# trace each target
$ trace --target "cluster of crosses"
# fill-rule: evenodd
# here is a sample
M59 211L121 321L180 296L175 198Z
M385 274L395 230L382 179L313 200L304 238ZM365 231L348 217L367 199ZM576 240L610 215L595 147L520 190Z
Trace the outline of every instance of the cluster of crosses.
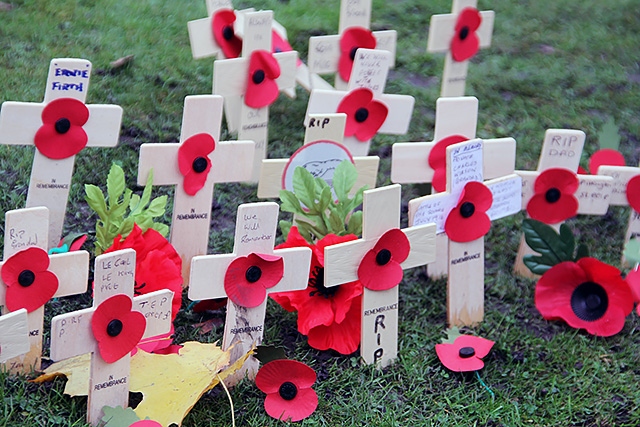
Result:
M375 189L380 158L369 155L370 142L378 133L405 134L415 105L412 96L384 93L388 70L394 66L396 31L370 32L371 0L342 0L339 35L310 38L308 65L298 60L271 11L234 10L229 0L208 0L208 17L188 23L194 59L214 55L213 94L189 96L185 99L181 131L177 143L141 144L137 182L143 184L153 170L153 186L175 186L170 241L182 258L184 284L192 301L228 297L223 348L231 348L233 362L262 341L267 297L270 293L306 289L311 255L309 248L274 249L280 207L271 201L238 206L234 248L231 254L208 254L214 184L232 182L257 182L258 198L274 199L282 188L292 189L292 171L301 166L329 181L336 162L349 159L359 171L355 189L365 184L362 238L325 249L325 287L356 281L364 259L374 257L376 268L393 268L398 279L389 284L365 283L362 308L361 356L364 362L384 367L396 359L398 336L398 292L403 270L429 264L430 277L448 276L447 322L454 327L481 323L484 312L484 237L493 221L520 212L539 191L536 179L548 170L561 168L575 175L586 135L578 130L551 129L546 132L537 171L515 171L516 142L513 138L477 139L478 99L463 95L469 59L478 48L490 46L494 12L477 12L475 0L454 0L451 14L432 16L427 51L447 53L440 97L437 102L434 141L397 143L392 146L391 185ZM82 59L55 59L51 61L43 103L4 102L0 114L0 144L35 145L36 149L25 209L7 212L0 289L0 363L11 372L27 372L41 365L44 309L50 299L86 293L90 258L86 250L50 255L46 252L60 240L76 154L86 147L111 147L117 145L122 113L118 105L85 105L92 63ZM125 249L95 258L93 306L52 318L50 358L56 361L85 353L92 353L88 420L97 425L104 406L126 406L131 344L170 331L171 291L161 291L133 298L136 251ZM270 105L281 91L294 96L296 81L311 91L305 122L305 139L290 159L266 159ZM611 204L626 204L625 184L640 173L639 168L602 166L599 175L578 175L578 214L603 215ZM409 201L409 228L400 229L402 183L432 183L432 193ZM43 274L48 284L48 294L17 299L15 290L27 290ZM255 291L252 285L268 274L266 265L279 267L273 286ZM255 376L259 362L250 357L235 379ZM230 131L239 133L237 141L220 141L223 111ZM122 337L123 317L139 321L135 336ZM514 272L527 275L521 258L530 251L523 239ZM640 214L633 212L627 237L640 230ZM318 75L336 73L335 88ZM108 342L121 339L125 351L115 351ZM553 188L543 195L553 204Z

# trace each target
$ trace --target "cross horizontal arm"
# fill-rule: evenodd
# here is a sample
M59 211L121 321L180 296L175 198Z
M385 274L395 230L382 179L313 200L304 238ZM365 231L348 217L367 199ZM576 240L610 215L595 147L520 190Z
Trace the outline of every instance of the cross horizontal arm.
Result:
M138 311L143 314L146 320L146 326L144 334L142 338L152 337L167 333L171 330L172 301L174 296L173 292L167 289L163 289L135 297L133 300L132 311Z
M224 288L224 278L228 267L233 260L237 258L237 254L220 254L218 255L206 255L193 257L191 262L190 285L188 292L189 299L195 301L219 298L223 298L227 296Z
M59 282L59 286L57 291L53 297L61 297L80 294L86 292L88 285L89 263L89 253L83 250L81 251L73 251L65 253L51 255L49 270L53 272L57 277Z
M284 261L284 276L276 286L268 289L268 293L273 293L286 291L301 290L307 288L310 267L311 253L311 249L306 247L301 247L297 248L286 248L275 250L273 254L281 257Z
M378 133L387 134L406 134L409 128L415 101L414 97L408 95L390 94L383 94L378 99L388 107L388 116L378 131Z
M27 310L21 309L0 317L0 363L3 363L13 358L27 353L30 349Z
M219 54L220 48L215 41L212 32L212 18L210 17L189 21L188 24L188 31L192 55L194 59L199 59L217 55Z
M640 168L636 167L620 166L611 166L603 165L598 168L598 175L611 176L614 180L612 184L612 191L610 201L610 205L619 206L627 206L629 203L627 197L627 185L630 179L640 174Z
M123 111L121 107L117 105L99 105L93 104L87 106L90 114L89 119L83 127L88 137L87 147L113 147L117 145L119 137Z
M455 35L455 25L459 15L452 14L432 15L430 22L427 48L427 52L434 53L442 53L450 50L451 40ZM486 48L490 46L493 32L493 25L495 18L495 11L481 11L482 23L476 32L480 42L480 48Z
M53 361L58 361L87 353L92 353L97 351L97 342L93 335L91 327L91 320L96 308L89 308L56 316L51 321L51 345L50 356Z

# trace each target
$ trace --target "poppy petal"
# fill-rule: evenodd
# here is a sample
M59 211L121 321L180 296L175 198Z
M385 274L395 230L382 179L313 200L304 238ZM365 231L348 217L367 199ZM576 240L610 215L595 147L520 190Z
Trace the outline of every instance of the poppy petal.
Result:
M257 50L252 52L249 62L249 72L247 78L247 86L244 97L244 101L246 105L252 108L260 108L265 107L273 103L277 98L279 93L279 89L275 80L280 76L280 67L277 61L270 52L263 50Z
M282 278L284 274L284 260L280 257L253 253L245 257L239 257L232 261L228 267L225 274L224 285L227 296L235 303L241 306L250 308L260 306L266 297L266 289L275 286Z
M0 271L2 279L6 286L6 306L9 311L14 311L23 308L31 312L41 307L52 298L57 291L59 284L57 276L46 269L49 267L49 258L47 252L37 247L30 247L15 254L5 261ZM30 272L29 276L24 277L22 272Z
M231 9L220 9L212 16L212 32L214 39L222 51L226 58L236 58L240 56L242 49L242 40L234 34L234 23L236 20L235 12Z
M594 175L598 173L598 168L603 165L620 166L625 166L626 162L623 155L619 151L612 149L605 148L597 151L590 157L588 166L590 172Z
M85 104L73 98L60 98L48 103L43 110L41 116L43 124L38 130L34 137L34 143L39 151L48 158L55 159L63 159L77 154L86 146L88 139L86 133L82 127L87 121L89 117L89 111Z
M487 234L491 226L491 222L486 212L491 206L493 198L490 190L483 183L473 181L465 184L458 203L455 208L450 211L445 221L445 231L449 239L456 242L469 242L477 239Z
M212 164L209 156L215 149L215 141L211 135L204 133L200 133L190 137L181 144L178 150L178 164L180 172L183 176L183 188L186 193L193 196L204 187Z
M388 109L386 105L376 100L372 100L366 107L368 113L368 117L364 122L360 123L354 135L359 141L366 142L374 137L385 122L388 115Z
M451 145L469 140L469 138L459 135L453 135L442 139L435 144L429 154L428 161L429 166L435 171L432 180L432 187L438 192L444 192L446 189L446 148Z
M572 194L576 192L579 186L579 181L575 173L567 169L561 168L552 168L544 171L537 177L534 183L534 191L538 194L544 193L553 188L557 189L564 194Z
M359 48L375 49L376 45L376 40L373 34L369 29L362 27L349 27L342 33L340 41L340 47L341 53L338 64L338 72L342 80L349 81L353 66L356 50Z
M307 389L298 390L296 398L290 401L283 399L278 393L268 394L265 399L264 406L265 410L269 416L282 421L287 421L296 422L306 418L314 412L318 405L318 398L314 389Z
M559 200L552 204L548 202L544 194L535 194L529 201L527 205L527 212L531 218L549 224L557 224L576 215L579 207L579 203L576 197L572 194L568 195L562 194Z
M354 300L343 321L339 323L334 323L328 326L319 326L310 330L308 334L308 343L310 347L320 350L325 350L332 349L344 355L351 354L357 350L360 344L361 336L360 337L361 329L362 306L360 294L358 298Z
M66 118L73 125L78 126L82 126L89 120L89 113L88 109L84 103L74 98L58 98L48 103L43 110L41 116L43 123L54 125L60 118Z
M437 355L442 364L450 370L457 372L463 372L474 371L484 368L484 362L480 359L486 356L492 347L494 342L483 338L474 336L463 335L455 339L454 343L449 343L437 344L435 347ZM460 350L466 347L473 348L473 353L467 357L461 356Z
M316 375L315 371L304 363L293 360L285 359L278 359L267 363L260 368L255 378L256 386L262 391L268 394L277 393L281 384L286 381L292 382L300 389L309 388L316 382Z
M460 12L455 27L455 34L451 41L451 54L453 59L459 62L467 60L474 56L478 51L480 43L476 31L481 24L482 18L478 10L472 7L467 7Z
M629 204L636 212L640 212L640 175L636 175L629 180L626 187L626 194L627 200Z
M363 258L358 268L358 278L365 288L376 291L386 290L395 287L402 281L403 275L403 270L399 263L391 259L385 266L379 266L376 260L378 254L373 250L369 250Z

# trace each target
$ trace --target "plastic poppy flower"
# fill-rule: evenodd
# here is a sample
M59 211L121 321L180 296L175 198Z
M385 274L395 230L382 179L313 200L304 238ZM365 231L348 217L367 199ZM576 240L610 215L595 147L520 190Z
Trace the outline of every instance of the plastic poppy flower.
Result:
M0 270L0 274L6 287L6 308L12 312L23 308L31 312L41 307L53 297L58 288L58 278L54 273L48 270L50 260L46 251L37 247L30 247L14 254L4 262Z
M534 185L534 195L529 201L527 205L527 212L531 218L538 220L547 224L556 224L576 215L578 208L578 201L575 194L579 186L579 181L575 173L566 169L560 168L553 168L543 171L536 179Z
M626 164L624 157L619 151L612 149L600 149L591 156L589 160L589 171L594 175L598 173L599 167L603 165L620 166L625 166Z
M458 16L455 27L455 34L451 41L450 49L453 60L460 62L467 60L474 56L478 51L480 43L479 38L476 32L480 26L482 21L482 17L478 10L472 7L467 7L462 10Z
M601 336L612 336L621 331L624 326L626 316L632 311L634 302L633 294L629 285L621 276L621 272L616 268L593 258L582 258L575 262L564 262L557 264L543 274L536 284L535 295L535 303L536 307L543 317L548 320L562 319L573 328L584 329L591 334Z
M491 207L493 200L492 193L483 183L473 181L467 183L463 189L457 204L449 213L445 221L445 231L450 240L457 242L469 242L477 239L487 234L491 226L491 222L486 212Z
M204 133L200 133L190 137L181 144L178 151L178 164L180 172L183 176L183 189L189 195L194 196L198 191L204 187L212 164L209 158L209 154L215 150L215 141L211 135Z
M272 53L277 53L294 51L292 47L288 41L279 35L278 31L272 30ZM302 65L302 61L298 58L297 62L297 66Z
M632 292L634 301L636 303L640 303L640 271L637 266L626 274L625 280L629 286ZM635 307L639 316L640 314L640 304Z
M367 88L359 88L353 90L340 101L336 113L345 113L347 117L344 136L355 136L359 140L364 142L369 140L374 137L387 118L388 112L387 106L381 102L373 99L374 97L373 92Z
M373 248L367 252L361 261L357 272L358 278L367 289L378 291L390 289L398 285L403 277L403 270L400 264L405 261L410 252L410 244L408 239L404 233L399 229L395 228L387 231L380 237Z
M82 126L89 120L89 111L84 103L72 98L59 98L48 103L43 110L41 117L43 123L34 136L34 143L41 154L52 159L64 159L78 154L86 145L88 141L88 137Z
M451 371L462 372L476 371L484 367L484 363L481 359L485 357L489 352L495 342L481 337L468 335L461 335L452 343L448 343L436 344L435 349L438 357L442 364Z
M159 422L151 420L145 419L147 420L143 420L137 421L130 425L129 427L162 427L162 426Z
M91 320L91 326L94 337L98 343L99 354L106 363L113 363L130 353L142 338L146 327L146 320L143 314L137 311L132 311L132 300L129 296L122 294L117 294L103 301L96 309Z
M279 90L276 80L280 75L280 67L277 61L270 52L263 50L257 50L252 52L249 62L249 71L247 81L247 87L244 97L244 101L246 105L252 108L260 108L265 107L273 103L278 98Z
M360 343L362 284L358 281L351 282L328 288L324 287L324 247L357 239L356 235L338 236L330 233L314 245L310 245L300 234L296 226L290 229L286 243L277 246L277 248L308 247L312 250L308 287L304 290L269 294L272 298L286 310L291 312L298 311L297 330L308 337L308 344L315 349L322 350L333 349L342 354L350 354L356 351Z
M284 262L282 257L272 255L251 253L247 256L242 256L235 259L231 262L226 271L224 281L224 287L227 295L234 303L241 306L250 308L258 306L266 299L266 289L273 287L281 280L284 274Z
M269 362L260 368L255 378L256 386L262 391L267 394L264 405L266 411L269 416L279 420L296 422L308 417L314 412L318 404L318 398L316 392L310 387L315 383L316 377L315 371L305 364L294 360L280 359Z
M340 49L341 53L338 65L338 71L342 80L349 81L356 53L359 48L375 49L377 43L373 34L369 29L362 27L350 27L343 32L340 39Z
M236 20L235 12L231 9L221 9L216 11L212 18L212 33L215 41L222 51L226 58L236 58L240 56L242 49L242 40L234 34L234 24Z
M435 171L432 180L432 187L438 192L444 192L446 189L446 150L448 146L469 140L469 138L459 135L453 135L442 139L435 144L428 157L429 166Z
M629 180L627 184L626 190L626 194L627 200L629 204L636 212L640 212L640 175L636 175Z

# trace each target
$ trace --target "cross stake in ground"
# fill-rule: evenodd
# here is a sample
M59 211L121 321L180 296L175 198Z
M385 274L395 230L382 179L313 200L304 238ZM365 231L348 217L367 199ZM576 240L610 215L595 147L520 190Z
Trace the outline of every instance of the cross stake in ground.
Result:
M363 210L363 233L361 239L331 246L325 248L325 269L324 273L325 287L330 287L358 280L364 284L362 307L361 356L366 364L377 364L380 368L389 365L397 357L398 305L398 287L403 275L403 270L426 264L435 261L435 224L427 224L400 230L400 214L401 188L398 184L364 191Z
M140 151L140 159L138 173L138 183L142 186L153 168L153 185L175 185L173 215L171 225L171 241L182 259L184 286L188 285L190 261L193 256L206 254L208 245L214 185L218 183L245 181L250 179L253 165L254 141L219 141L223 104L222 97L215 95L201 95L185 97L180 143L142 144Z
M0 317L0 365L9 360L25 354L30 350L27 319L27 311L24 309L20 309Z
M310 96L306 116L307 123L311 114L347 113L347 123L343 143L354 156L364 156L368 155L371 139L377 134L405 134L408 130L415 101L413 97L405 95L383 94L392 57L390 52L382 50L365 49L361 48L357 50L347 92L331 90L313 90Z
M495 15L493 11L478 12L476 8L478 0L453 0L452 14L433 15L430 22L428 39L427 52L434 53L446 53L445 63L442 80L441 97L458 96L464 96L469 59L476 53L478 48L486 48L490 46L492 37L493 25Z
M49 244L52 248L60 240L74 165L75 156L85 147L114 147L118 141L122 112L121 106L113 105L85 105L91 70L91 62L81 59L59 58L51 60L43 103L11 102L3 102L0 114L0 145L35 145L36 147L27 197L26 207L46 206L50 209Z
M3 313L12 312L23 308L28 311L29 349L28 353L14 359L8 360L5 365L8 370L17 373L28 373L35 369L39 369L42 352L44 306L50 299L60 297L85 293L88 285L89 253L85 251L74 251L60 254L48 255L47 250L49 220L49 210L44 207L8 211L5 216L4 259L0 268L2 275L0 282L0 306L3 306Z
M576 175L585 139L585 133L578 130L556 129L548 129L545 134L540 160L536 171L516 171L522 178L523 183L522 192L522 209L529 211L529 203L536 193L536 187L543 183L535 184L543 173L559 169L567 170L576 176L579 185L574 193L577 200L577 209L569 217L579 214L598 215L604 215L608 209L613 183L613 178L608 176L590 175ZM523 235L519 248L514 268L514 272L519 275L532 278L536 277L524 264L523 259L525 255L535 253L528 247ZM548 197L554 195L561 196L563 192L558 192L559 182L552 183L544 195L545 211L554 214L559 212L559 205L554 204L561 199ZM542 220L558 230L563 220L549 222Z
M213 81L214 93L225 97L225 115L230 132L238 131L238 139L255 141L256 145L254 160L252 181L258 181L262 159L266 157L268 136L269 106L277 98L279 91L295 87L297 52L293 51L271 54L272 11L261 11L243 13L244 24L242 54L241 58L214 61Z
M513 174L483 182L483 140L476 139L448 146L446 150L447 162L447 191L414 199L409 202L409 223L415 225L436 222L438 233L445 233L449 239L448 252L442 255L447 261L448 269L447 302L448 322L450 326L474 325L482 321L484 313L484 235L490 230L491 221L520 212L520 201L521 181L519 176Z
M103 415L102 408L106 406L114 407L119 406L124 408L128 407L129 387L130 353L139 341L144 338L160 335L170 331L173 293L166 289L133 298L136 257L136 252L130 248L97 256L95 263L95 282L93 307L56 316L52 319L51 340L51 360L58 361L91 352L90 382L88 399L87 420L91 425L98 425Z
M304 145L294 153L291 159L263 159L261 173L257 192L258 198L278 198L280 190L284 188L293 191L292 187L286 184L288 178L292 177L296 165L301 165L311 172L313 176L322 178L330 182L333 176L333 171L339 162L346 159L351 160L350 154L342 144L346 119L346 114L338 113L339 114L312 115L307 123L304 141ZM358 179L352 188L353 192L365 185L370 189L375 188L379 163L379 158L375 156L361 156L352 158L358 172ZM311 144L315 144L311 153L308 149Z
M242 204L238 208L233 254L196 256L192 261L189 295L190 300L202 300L228 297L223 346L224 351L232 346L231 363L243 356L254 346L261 343L263 334L267 295L271 293L306 289L312 251L308 248L291 248L274 250L279 208L278 204L271 202ZM244 368L234 377L237 381L246 375L253 378L258 370L258 360L250 357L245 363Z
M446 190L446 147L452 144L475 138L478 112L478 100L474 97L452 97L448 98L439 98L436 103L436 115L433 142L406 142L392 144L391 181L399 184L418 183L432 183L432 193ZM488 180L513 173L515 168L516 144L512 137L484 141L483 176ZM438 257L435 263L430 264L427 268L430 277L437 278L446 275L449 268L447 257ZM448 253L448 240L447 235L441 233L436 237L437 253Z
M387 66L392 68L395 64L396 44L397 34L395 30L369 31L372 7L371 0L341 0L339 35L316 36L309 39L309 52L308 57L309 71L314 74L336 74L335 81L335 88L339 90L346 90L349 80L349 71L355 55L355 48L367 48L390 51L391 59ZM316 90L325 88L313 86Z

